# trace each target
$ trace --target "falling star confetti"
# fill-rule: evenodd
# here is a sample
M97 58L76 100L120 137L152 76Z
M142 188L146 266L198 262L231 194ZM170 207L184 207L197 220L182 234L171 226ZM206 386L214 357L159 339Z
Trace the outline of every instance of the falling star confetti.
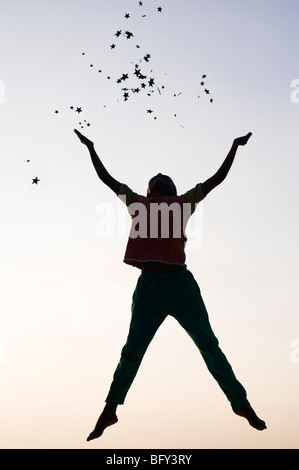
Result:
M107 80L113 80L110 82L119 85L119 91L122 93L116 97L116 101L120 104L120 101L127 102L132 98L137 99L137 97L146 96L150 99L155 94L165 98L172 96L176 99L182 95L183 91L171 93L169 86L165 87L163 83L158 83L157 73L151 66L149 71L148 66L152 59L151 54L148 52L142 54L138 61L129 63L133 64L133 70L118 75L119 79L113 75L110 75L109 70L105 70L94 62L94 58L88 60L89 69L97 68L97 73ZM124 39L132 41L134 37L134 32L119 27L112 35L114 37L115 43L110 39L109 49L113 52L115 58L119 58L118 43ZM204 96L208 98L208 103L214 103L214 99L206 82L207 74L203 73L198 83L200 87L203 87ZM82 107L78 107L70 106L70 110L75 111L79 116L80 112L85 117ZM136 20L136 16L129 13L124 13L122 17L126 20L132 19ZM86 126L90 127L91 123L87 119L80 122L81 127ZM154 11L159 14L165 11L161 6L155 6ZM141 45L135 43L133 46L135 51L141 49ZM197 89L193 97L199 101L200 95ZM85 51L80 53L85 59L89 55ZM148 10L147 14L143 14L142 18L151 16ZM143 7L144 2L140 1L138 3L139 7ZM149 114L153 113L152 108L145 111ZM177 112L172 112L171 115L177 118ZM125 88L121 85L125 82L129 85ZM56 109L54 114L59 114L61 110ZM162 74L167 77L167 71ZM101 107L107 108L106 104ZM158 119L155 114L154 119ZM201 100L201 103L205 102Z

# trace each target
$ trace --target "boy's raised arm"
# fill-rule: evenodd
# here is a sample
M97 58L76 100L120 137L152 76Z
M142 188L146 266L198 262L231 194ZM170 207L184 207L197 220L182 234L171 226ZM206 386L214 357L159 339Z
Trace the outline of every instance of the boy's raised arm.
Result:
M102 163L95 150L93 142L81 134L78 130L74 129L74 131L82 143L87 146L95 169L101 181L107 185L113 191L118 195L121 187L121 183L112 177L108 172Z
M235 157L238 147L246 145L248 141L252 134L253 133L249 133L242 137L236 138L233 142L232 146L226 158L216 173L210 178L203 183L202 184L202 189L204 196L205 196L223 181L226 177L231 167Z

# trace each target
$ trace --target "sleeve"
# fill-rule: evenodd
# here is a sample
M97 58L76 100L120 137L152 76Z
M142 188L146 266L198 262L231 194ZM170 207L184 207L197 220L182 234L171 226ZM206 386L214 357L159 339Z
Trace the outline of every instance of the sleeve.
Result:
M186 203L192 204L191 205L191 214L193 214L196 208L196 205L205 198L205 197L202 191L202 184L200 183L195 186L195 187L183 194L185 204Z
M121 201L128 207L133 203L135 202L137 197L137 193L133 192L126 184L122 183L121 186L118 196Z

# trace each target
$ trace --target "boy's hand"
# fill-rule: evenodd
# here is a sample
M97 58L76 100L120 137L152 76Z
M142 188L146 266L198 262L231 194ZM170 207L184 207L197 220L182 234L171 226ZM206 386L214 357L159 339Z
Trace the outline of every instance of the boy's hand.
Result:
M81 134L78 130L74 129L74 131L82 143L88 147L89 148L93 147L93 145L94 145L92 141L91 141L86 137Z
M234 140L234 144L237 146L242 146L246 145L249 139L252 135L252 134L250 131L248 134L242 137L237 138Z

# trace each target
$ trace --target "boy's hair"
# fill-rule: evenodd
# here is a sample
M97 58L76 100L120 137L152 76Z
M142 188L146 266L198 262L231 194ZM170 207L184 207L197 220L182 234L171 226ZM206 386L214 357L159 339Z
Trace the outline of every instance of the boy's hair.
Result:
M150 186L152 181L159 176L160 176L168 180L170 184L171 188L171 192L172 191L174 196L177 196L177 190L175 185L173 181L168 175L164 175L164 174L159 173L150 179L148 184L150 188ZM147 196L150 197L151 193L148 193Z

